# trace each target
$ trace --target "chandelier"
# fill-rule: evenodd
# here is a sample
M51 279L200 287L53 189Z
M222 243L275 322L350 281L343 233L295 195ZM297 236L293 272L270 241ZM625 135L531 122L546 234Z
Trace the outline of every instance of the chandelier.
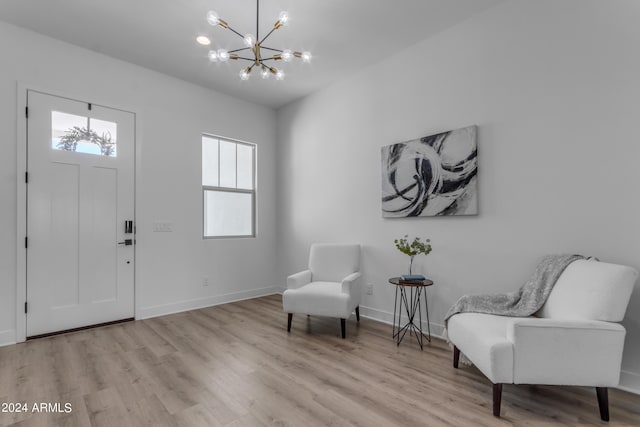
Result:
M242 34L230 26L226 21L222 20L216 12L208 11L206 18L209 24L213 26L219 26L232 32L243 39L244 47L227 51L226 49L209 50L208 59L212 62L226 62L230 60L243 60L252 63L241 69L238 76L243 80L248 80L253 70L259 71L262 78L267 79L272 73L278 81L285 78L283 70L270 65L278 61L290 62L295 58L299 58L306 63L310 63L312 56L308 51L301 52L288 49L278 49L266 46L264 43L274 31L288 25L290 15L285 11L280 12L279 17L271 30L261 39L259 32L259 0L256 0L256 24L255 35L250 33ZM209 38L201 35L197 39L198 43L205 45L211 44Z

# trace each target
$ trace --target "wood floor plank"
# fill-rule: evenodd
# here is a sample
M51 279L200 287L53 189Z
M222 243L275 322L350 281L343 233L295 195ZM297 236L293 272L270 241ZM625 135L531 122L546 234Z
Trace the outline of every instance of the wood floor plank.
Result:
M410 336L399 347L391 340L391 326L363 318L358 324L353 316L347 322L347 339L341 339L339 321L330 318L294 316L291 333L286 332L286 315L282 310L281 296L275 295L234 303L50 337L0 348L0 401L52 402L71 403L72 413L0 413L0 426L118 426L300 426L580 426L601 426L594 388L579 387L527 386L504 385L501 418L492 417L492 388L490 382L474 367L451 367L452 350L442 341L435 339L422 350ZM609 393L611 420L609 426L640 426L640 396L613 389Z
M85 395L85 403L90 421L90 426L101 427L108 427L131 426L137 425L137 420L134 416L130 416L124 403L121 397L118 393L115 387L111 387Z
M214 413L209 410L204 404L197 404L174 415L173 418L177 424L177 425L185 427L197 427L201 426L220 427L226 426L220 422ZM231 421L233 422L237 421L237 418Z
M267 425L261 422L251 414L246 414L248 415L243 416L236 420L235 420L224 427L263 427Z

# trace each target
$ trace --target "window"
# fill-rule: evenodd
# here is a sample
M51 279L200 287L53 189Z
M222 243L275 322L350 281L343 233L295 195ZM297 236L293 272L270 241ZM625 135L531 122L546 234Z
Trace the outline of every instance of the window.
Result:
M202 177L204 213L203 218L203 233L205 238L230 237L255 237L255 177L256 163L255 158L256 146L253 144L225 139L207 135L202 136Z
M55 150L70 151L81 153L113 157L117 156L116 150L117 124L113 122L104 121L84 116L80 116L56 111L52 111L52 137L51 148Z

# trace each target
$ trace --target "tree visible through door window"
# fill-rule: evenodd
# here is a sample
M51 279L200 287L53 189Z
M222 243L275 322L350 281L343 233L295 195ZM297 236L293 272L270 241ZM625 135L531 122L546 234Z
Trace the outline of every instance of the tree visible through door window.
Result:
M256 162L255 157L256 145L205 135L202 138L202 170L203 204L204 208L203 223L204 237L255 237L255 178Z
M52 111L51 115L52 131L52 148L56 150L68 151L112 157L116 157L117 123L56 111Z

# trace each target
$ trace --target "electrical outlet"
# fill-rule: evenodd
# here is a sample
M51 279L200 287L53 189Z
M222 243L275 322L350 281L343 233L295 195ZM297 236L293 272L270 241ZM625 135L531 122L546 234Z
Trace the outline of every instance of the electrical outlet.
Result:
M366 287L366 294L369 295L373 295L373 284L369 283L368 283Z
M209 278L207 277L202 277L202 286L205 287L209 286Z

